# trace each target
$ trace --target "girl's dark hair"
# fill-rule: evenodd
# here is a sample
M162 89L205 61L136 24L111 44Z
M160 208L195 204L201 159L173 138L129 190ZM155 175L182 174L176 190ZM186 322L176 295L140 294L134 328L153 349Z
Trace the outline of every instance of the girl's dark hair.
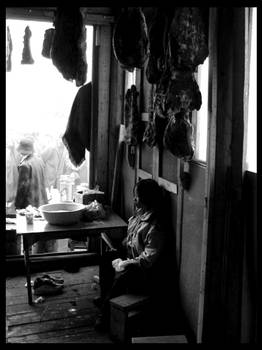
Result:
M161 208L163 195L162 189L155 180L151 179L143 179L136 183L134 190L136 190L138 196L141 203L146 206L147 209L157 209Z

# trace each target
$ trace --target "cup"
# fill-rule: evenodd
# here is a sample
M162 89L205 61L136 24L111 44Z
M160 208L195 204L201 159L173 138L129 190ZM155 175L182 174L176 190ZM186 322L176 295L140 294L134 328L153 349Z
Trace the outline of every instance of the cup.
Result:
M29 212L28 212L24 215L26 216L26 220L27 224L33 224L33 222L34 214Z

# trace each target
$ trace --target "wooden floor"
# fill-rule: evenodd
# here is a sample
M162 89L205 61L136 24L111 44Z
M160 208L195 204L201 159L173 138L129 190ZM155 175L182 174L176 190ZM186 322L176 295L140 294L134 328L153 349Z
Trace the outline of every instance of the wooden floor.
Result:
M95 319L98 313L98 309L93 304L93 298L99 295L99 291L93 282L93 276L98 274L98 266L92 266L88 267L83 267L76 273L68 273L63 270L47 272L53 275L61 275L64 279L64 290L62 294L55 296L47 296L42 303L35 304L31 306L27 303L27 291L25 285L26 280L24 276L9 277L6 281L6 342L11 343L113 343L108 334L96 332L93 327ZM43 273L32 274L32 280L41 275ZM38 297L34 296L34 300Z

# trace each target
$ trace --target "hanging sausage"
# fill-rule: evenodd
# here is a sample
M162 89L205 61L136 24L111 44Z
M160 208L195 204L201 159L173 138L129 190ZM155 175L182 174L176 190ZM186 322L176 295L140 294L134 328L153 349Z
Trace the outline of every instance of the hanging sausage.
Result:
M156 145L156 130L154 120L154 102L155 86L151 84L151 88L149 100L149 111L148 116L149 114L149 119L146 126L143 137L143 142L147 143L148 146L152 148L152 147Z
M141 9L136 7L132 8L127 8L123 9L114 27L112 45L113 43L113 51L115 56L117 60L120 64L122 68L127 70L131 72L136 68L142 68L148 56L148 35L147 26L144 15Z
M13 46L12 43L11 35L10 31L9 26L7 26L6 31L6 71L9 72L11 71L12 65L11 57L12 53Z
M140 115L138 111L138 105L137 103L138 93L135 85L132 85L130 89L127 90L125 97L124 115L125 135L125 141L126 143L134 146L137 145L141 141L143 133L143 123L142 123Z
M24 39L24 45L23 49L22 56L21 64L32 64L34 63L34 59L32 57L31 50L30 41L32 34L31 30L30 30L29 26L26 26L25 30Z

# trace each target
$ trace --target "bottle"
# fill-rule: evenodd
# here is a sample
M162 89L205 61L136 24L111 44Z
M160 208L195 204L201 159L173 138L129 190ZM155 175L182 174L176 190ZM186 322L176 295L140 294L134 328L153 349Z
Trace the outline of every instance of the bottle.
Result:
M60 178L60 185L59 189L60 195L60 201L67 201L68 193L67 195L68 190L67 181L67 175L61 175Z
M67 201L73 201L74 197L74 185L75 183L73 178L69 175L67 178Z

